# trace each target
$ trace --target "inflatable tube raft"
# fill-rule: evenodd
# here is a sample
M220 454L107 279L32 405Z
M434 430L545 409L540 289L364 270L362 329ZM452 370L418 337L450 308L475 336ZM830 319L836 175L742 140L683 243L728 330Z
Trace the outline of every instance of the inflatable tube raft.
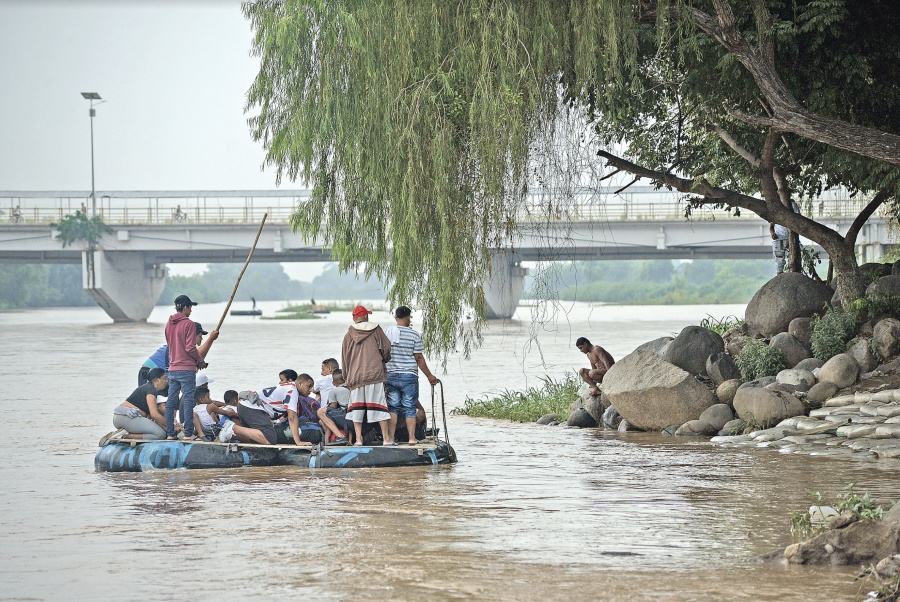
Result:
M95 456L95 469L100 472L140 472L156 470L219 468L232 468L244 466L279 466L290 465L314 468L344 468L389 467L448 464L457 463L455 451L449 444L439 440L430 440L414 446L354 446L300 447L284 445L261 445L236 443L164 441L142 441L117 439L112 437L102 445Z

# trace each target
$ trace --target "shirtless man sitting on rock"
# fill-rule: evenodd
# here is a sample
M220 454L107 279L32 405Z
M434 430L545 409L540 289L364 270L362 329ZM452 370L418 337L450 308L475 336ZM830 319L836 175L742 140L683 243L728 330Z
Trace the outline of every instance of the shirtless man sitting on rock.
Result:
M576 346L581 352L586 354L591 365L590 369L584 368L579 371L580 376L590 387L589 394L593 396L600 396L599 386L602 382L605 375L615 362L612 356L605 349L598 345L593 345L586 337L579 337L576 342Z

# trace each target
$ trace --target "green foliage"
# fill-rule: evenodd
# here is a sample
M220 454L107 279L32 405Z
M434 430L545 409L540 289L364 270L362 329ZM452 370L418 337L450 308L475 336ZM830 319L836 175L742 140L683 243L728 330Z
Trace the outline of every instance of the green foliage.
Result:
M10 309L26 307L59 306L93 306L95 302L82 288L82 271L80 265L55 265L16 264L12 265L0 265L0 309Z
M746 323L744 319L737 318L736 316L726 316L720 319L715 318L708 314L708 317L701 320L699 325L702 327L713 331L720 335L724 335L727 331L733 328L738 328L742 326Z
M751 339L746 343L741 352L735 359L744 381L749 381L768 376L776 376L785 366L785 358L780 350L770 346L762 339Z
M543 415L554 413L560 415L562 422L568 418L570 404L578 398L578 390L582 382L574 373L567 373L560 381L547 376L540 379L544 385L540 387L530 387L522 391L505 390L494 396L478 400L467 397L462 405L452 410L452 414L483 418L504 419L517 422L534 422Z
M870 296L856 300L850 304L850 315L853 317L856 324L861 324L869 320L878 320L889 317L896 318L900 318L900 295L888 295L875 293Z
M88 250L94 250L98 245L104 233L112 233L112 229L105 225L99 214L89 217L83 212L79 210L72 214L64 216L59 223L52 223L51 226L59 230L58 238L64 248L82 241Z
M690 304L713 303L743 303L749 301L756 292L773 274L773 262L766 260L697 260L679 265L673 272L670 260L644 261L612 261L573 262L561 270L559 295L560 299L627 304Z
M242 8L254 32L253 50L261 67L246 99L252 136L266 149L266 162L278 176L312 183L315 193L290 220L293 228L330 246L344 271L360 269L390 285L391 304L413 300L423 309L423 337L429 349L449 353L461 342L465 352L480 340L484 303L482 284L489 272L492 250L513 246L537 157L554 156L561 122L571 115L586 115L600 144L615 145L640 169L682 174L701 192L708 183L723 187L728 194L689 197L690 210L702 205L744 207L763 215L783 206L772 192L776 170L788 195L814 198L824 186L845 185L852 191L900 190L900 171L892 165L836 149L780 127L777 135L740 114L767 120L775 114L755 80L721 42L734 36L704 34L698 14L716 22L711 3L594 1L578 2L491 0L385 0L300 0L245 2ZM758 56L770 57L785 89L804 109L834 121L803 120L816 135L837 121L900 133L900 32L896 2L876 4L814 0L771 2L730 2L737 29ZM848 261L835 263L843 271L853 264L852 251L841 244L839 234L803 218L795 230ZM470 329L462 317L471 307L477 315ZM770 10L772 20L757 24L755 16ZM585 172L575 169L563 175L577 181ZM900 195L892 194L891 211L896 212Z
M836 499L829 503L821 492L810 492L809 497L815 506L829 506L833 508L840 514L851 512L861 520L870 520L877 521L883 518L885 511L883 507L870 497L868 493L857 493L855 483L850 483L844 486L844 493L838 495ZM825 530L827 526L824 521L814 521L808 510L792 512L791 517L791 532L795 540L807 539Z
M829 307L823 317L813 316L811 346L814 357L827 361L828 359L845 351L846 345L857 333L857 322L851 313L837 308Z

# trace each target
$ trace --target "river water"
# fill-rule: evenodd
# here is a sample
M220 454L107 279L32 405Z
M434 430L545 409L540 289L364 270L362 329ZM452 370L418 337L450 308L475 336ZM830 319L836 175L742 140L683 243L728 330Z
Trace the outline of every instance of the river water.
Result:
M103 475L92 470L97 440L111 429L112 409L132 391L140 363L163 342L163 323L171 310L159 306L146 324L113 325L99 308L47 309L0 313L0 381L3 389L0 462L0 599L238 599L252 597L334 600L811 600L861 600L867 587L853 581L854 569L790 567L752 562L753 556L790 543L789 512L808 507L810 490L836 495L847 482L883 501L900 499L897 464L783 455L768 449L717 449L706 441L525 425L449 416L449 433L460 463L445 467L347 471L286 467ZM586 365L573 340L586 335L619 358L644 341L672 333L707 316L743 315L743 306L604 307L573 304L538 328L529 327L532 309L520 306L515 320L490 324L483 346L468 361L452 356L442 378L449 408L492 390L539 385L541 376L561 377L566 370ZM338 355L350 315L336 312L319 321L287 321L229 318L208 357L214 399L228 390L275 385L278 371L288 367L317 376L322 359ZM196 307L192 317L211 330L223 310L223 303ZM372 321L391 323L387 311L377 311ZM282 303L260 303L268 315Z

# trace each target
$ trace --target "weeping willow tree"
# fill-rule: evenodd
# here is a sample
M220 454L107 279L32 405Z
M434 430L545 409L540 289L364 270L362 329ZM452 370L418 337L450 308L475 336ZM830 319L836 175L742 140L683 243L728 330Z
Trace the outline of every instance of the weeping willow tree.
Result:
M254 137L267 148L267 162L277 168L278 177L303 178L313 183L313 197L292 216L292 226L310 237L321 236L344 269L360 269L392 284L389 295L394 303L415 301L423 312L423 338L432 351L450 351L461 341L466 351L478 340L484 307L482 284L488 274L491 251L508 246L516 227L516 215L527 194L530 145L542 130L552 128L558 110L561 55L574 42L568 13L545 1L519 4L510 2L377 2L353 0L330 2L259 2L243 5L256 33L254 47L261 60L260 72L248 94L248 109L259 111L250 121ZM587 5L578 21L590 30L599 29L604 19ZM585 61L597 64L593 44L580 49ZM466 328L463 316L471 308L475 310L474 328Z
M294 229L331 246L342 270L357 269L391 283L390 298L395 303L415 301L423 311L423 337L430 351L449 352L461 342L465 351L480 340L484 302L482 283L489 275L491 252L511 246L535 167L569 111L585 112L604 143L627 143L619 154L602 149L599 154L612 168L691 195L691 204L747 209L791 228L844 258L838 272L851 274L844 286L853 297L860 289L850 242L815 220L790 210L791 191L847 183L859 191L878 191L878 204L896 197L900 136L876 129L878 110L840 96L847 83L890 80L892 70L865 69L867 57L892 44L889 23L874 48L858 48L837 34L847 26L848 5L841 0L727 2L723 0L440 0L263 0L242 6L255 32L253 48L261 68L247 96L252 136L263 144L278 177L310 182L315 193L291 218ZM879 86L879 106L900 107L900 96L887 85ZM838 67L815 57L837 47L845 60ZM474 329L463 326L466 309L476 309ZM782 59L798 77L784 79ZM854 17L858 35L867 25Z

